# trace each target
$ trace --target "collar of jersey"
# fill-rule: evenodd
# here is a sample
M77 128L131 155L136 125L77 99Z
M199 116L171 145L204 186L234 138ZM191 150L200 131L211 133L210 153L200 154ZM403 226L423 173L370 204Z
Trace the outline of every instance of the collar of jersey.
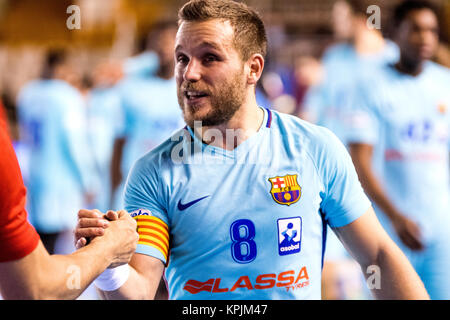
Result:
M263 123L259 129L256 134L247 139L233 150L228 150L218 147L209 145L198 139L191 128L187 125L186 127L190 134L195 144L200 145L202 149L202 151L210 154L224 157L234 159L244 156L255 146L270 129L273 115L271 110L260 107L264 111L264 116Z

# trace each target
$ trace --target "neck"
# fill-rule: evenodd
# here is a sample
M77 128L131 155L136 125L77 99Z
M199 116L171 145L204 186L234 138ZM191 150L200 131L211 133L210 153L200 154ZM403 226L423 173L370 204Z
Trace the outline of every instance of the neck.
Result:
M246 100L232 118L227 122L216 126L200 127L194 127L194 132L197 137L201 137L202 141L206 144L228 150L232 150L249 138L255 134L256 134L263 124L264 115L264 111L257 105L255 96L253 93L252 96Z
M354 41L353 39L355 50L360 54L374 54L379 52L383 50L385 45L385 41L380 32L376 30L370 30L364 26L364 28L358 28L355 32Z
M423 61L415 61L411 59L406 58L405 56L401 54L399 62L395 65L395 67L399 72L415 76L419 75L422 72L423 68Z

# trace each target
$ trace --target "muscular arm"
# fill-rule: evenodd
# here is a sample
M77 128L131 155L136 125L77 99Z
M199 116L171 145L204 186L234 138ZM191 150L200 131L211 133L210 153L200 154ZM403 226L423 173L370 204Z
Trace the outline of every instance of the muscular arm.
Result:
M33 251L22 259L0 263L0 290L4 299L75 299L86 289L93 280L115 260L119 257L126 263L128 258L135 249L137 238L135 231L135 223L130 219L125 224L122 220L119 231L117 225L111 226L104 231L105 235L95 239L87 246L69 255L49 255L41 241ZM112 245L114 240L119 241L117 245Z
M130 274L128 280L118 289L114 291L100 291L100 295L105 299L114 300L120 300L124 299L133 300L143 300L154 299L164 270L164 266L161 260L149 256L136 253L138 254L134 254L129 264L130 268Z
M27 215L25 209L26 190L23 184L19 166L11 143L4 127L0 126L0 145L3 152L0 162L0 224L0 290L4 298L13 299L72 299L78 297L95 278L107 267L111 264L123 264L128 262L136 247L138 238L136 230L136 222L124 211L117 213L117 221L109 222L101 221L93 226L101 237L94 239L90 245L70 255L65 256L57 255L50 256L43 246L36 232L27 221ZM97 217L96 212L91 213Z
M388 198L376 176L373 174L372 164L373 146L365 144L350 144L350 154L351 156L363 188L367 194L391 220L395 219L399 214L398 212L392 203Z
M366 193L388 217L402 240L408 247L414 250L419 250L423 248L423 245L420 239L420 231L417 225L412 221L407 218L400 212L397 209L388 197L381 184L375 175L372 168L372 162L373 146L366 144L350 144L350 152L354 165L359 177L362 186Z
M371 289L373 296L378 299L430 299L421 280L403 253L389 237L380 224L372 208L370 208L365 214L353 222L346 226L334 229L338 237L353 257L359 263L366 278L372 274L367 272L367 268L373 265L379 267L380 273L380 287Z

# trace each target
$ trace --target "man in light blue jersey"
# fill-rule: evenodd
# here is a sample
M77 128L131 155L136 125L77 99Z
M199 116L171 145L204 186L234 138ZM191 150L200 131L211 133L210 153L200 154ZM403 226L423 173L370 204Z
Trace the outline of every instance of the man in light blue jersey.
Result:
M174 65L173 56L174 41L176 32L176 23L164 22L155 27L151 38L159 63L158 68L154 74L148 73L126 77L116 88L121 100L122 113L124 117L123 129L116 137L112 161L112 199L111 206L116 207L123 207L123 192L124 182L121 176L126 176L135 161L162 142L168 136L178 129L183 119L174 92L176 92L176 85L173 72Z
M373 2L369 0L346 0L336 2L333 9L334 26L336 37L340 37L339 28L348 23L347 39L336 44L327 49L322 59L323 69L323 79L321 83L309 89L306 95L302 117L317 124L330 129L346 145L345 134L347 127L345 116L352 92L362 74L371 74L382 65L389 62L394 62L398 60L398 48L392 41L384 39L380 29L367 27L368 14L367 9ZM324 269L324 289L326 298L337 299L359 298L369 294L363 290L362 285L354 287L353 283L361 283L362 279L354 270L355 264L338 239L331 232L327 242L327 249L325 259L326 263ZM342 280L350 277L353 281Z
M137 55L127 58L123 63L122 69L123 73L126 77L135 77L153 75L158 69L159 64L159 60L158 56L153 50L147 50Z
M84 102L80 93L66 82L61 80L67 72L63 52L51 52L48 56L42 79L32 81L21 90L18 97L18 107L22 138L30 150L29 169L29 178L27 182L29 211L32 223L39 233L48 251L53 254L55 243L59 235L74 228L77 220L73 216L80 208L88 205L92 198L92 191L96 184L92 158L86 155L90 153L86 133L86 123Z
M411 261L433 299L450 299L450 243L448 236L450 225L449 152L450 112L450 70L429 61L436 49L438 41L438 19L433 7L425 1L406 1L397 7L394 16L396 29L395 34L401 53L400 61L394 65L387 65L378 73L374 74L358 88L351 117L351 129L347 137L350 144L351 153L362 184L368 194L375 203L378 215L383 225Z
M111 161L113 150L114 141L117 136L123 129L123 117L119 94L116 90L110 87L95 87L87 94L87 104L89 141L92 148L92 153L95 159L96 168L101 182L99 188L96 193L95 207L104 213L110 206L111 174Z
M178 98L187 126L136 162L128 178L125 194L125 207L137 221L140 238L136 253L128 265L113 269L96 280L96 284L107 299L152 299L165 266L170 298L175 299L321 299L321 271L326 225L330 224L358 261L365 272L370 265L377 265L381 270L380 287L373 292L379 298L428 299L423 285L406 258L381 228L359 183L350 158L342 144L329 130L309 124L297 118L257 107L254 88L262 73L267 43L264 26L258 14L244 4L232 1L193 0L184 5L180 11L175 53ZM88 227L99 223L95 213L83 211L79 218L78 234L85 236L77 241L84 245L87 237L96 236L96 229Z
M342 10L348 10L349 14L350 32L349 38L332 46L325 51L322 60L324 73L322 82L308 91L305 98L303 115L305 119L328 128L343 141L346 130L344 114L345 108L349 104L350 93L362 74L369 74L381 65L388 62L396 62L399 56L396 44L389 40L384 39L380 30L367 27L368 16L366 12L367 7L371 4L370 0L365 1L355 0L337 1L334 7L343 7L335 15L335 20L340 19L343 14ZM334 24L342 24L343 22L338 20Z

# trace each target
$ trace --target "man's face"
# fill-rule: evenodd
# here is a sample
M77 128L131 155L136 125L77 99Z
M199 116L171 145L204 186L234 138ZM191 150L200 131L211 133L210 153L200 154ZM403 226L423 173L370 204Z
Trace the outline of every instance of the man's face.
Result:
M439 42L438 35L438 21L436 16L430 9L423 9L411 11L400 25L397 34L397 42L400 48L402 55L408 58L412 61L417 61L417 62L431 59L435 53Z
M338 1L333 5L332 14L332 24L335 37L340 40L347 40L353 37L352 21L352 13L351 9L349 5L346 1Z
M229 22L215 19L202 22L183 22L177 32L175 47L175 70L178 100L184 116L185 122L193 128L193 121L202 121L202 126L214 126L228 122L240 107L245 99L247 85L244 70L244 64L238 52L233 45L234 30Z

